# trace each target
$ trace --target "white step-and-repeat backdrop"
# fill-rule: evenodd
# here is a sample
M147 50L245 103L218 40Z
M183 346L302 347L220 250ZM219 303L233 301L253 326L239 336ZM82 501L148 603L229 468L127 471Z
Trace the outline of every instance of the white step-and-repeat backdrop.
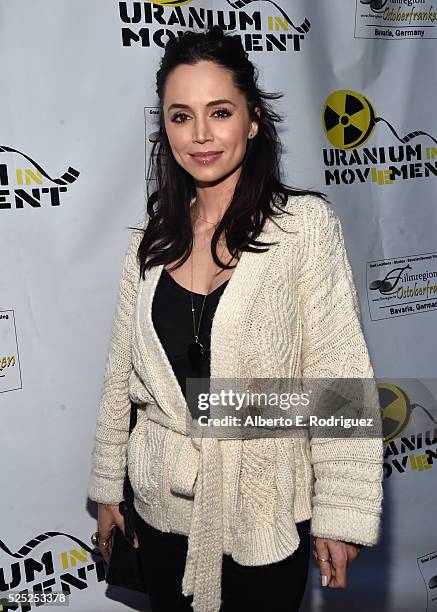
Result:
M0 439L2 454L0 561L0 590L70 590L70 611L148 609L145 600L106 586L102 559L92 551L88 536L95 530L96 507L86 499L97 409L123 258L130 234L129 227L145 217L145 170L156 119L155 73L167 39L181 32L217 23L238 33L253 62L260 68L263 89L285 93L276 109L286 117L279 131L284 145L283 166L288 184L325 191L341 219L362 307L364 329L380 387L386 442L383 535L379 546L365 550L350 569L350 587L345 591L320 589L317 568L313 566L303 608L308 611L437 611L436 438L437 209L436 204L437 164L436 69L437 8L428 0L237 0L199 0L142 2L107 0L2 0L0 6L0 234L2 263L0 277ZM8 609L29 610L36 606L17 606Z

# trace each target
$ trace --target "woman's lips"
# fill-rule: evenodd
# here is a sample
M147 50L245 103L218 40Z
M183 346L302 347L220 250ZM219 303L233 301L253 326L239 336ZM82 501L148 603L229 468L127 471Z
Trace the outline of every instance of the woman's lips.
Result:
M209 164L213 162L217 159L219 158L222 153L223 152L216 152L218 153L214 153L200 154L192 155L192 158L198 163L204 165Z

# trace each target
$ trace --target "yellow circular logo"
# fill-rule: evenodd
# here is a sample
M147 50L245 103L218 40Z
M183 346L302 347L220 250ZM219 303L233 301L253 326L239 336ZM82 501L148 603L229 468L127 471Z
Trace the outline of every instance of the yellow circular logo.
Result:
M410 400L404 391L398 385L381 383L378 387L379 398L382 411L382 421L383 439L384 443L389 442L398 437L407 427L411 419L413 407Z
M334 147L342 149L353 149L363 145L370 137L373 132L375 125L375 112L371 104L367 98L360 93L350 90L336 90L329 95L324 104L322 113L323 119L323 128L328 139Z
M168 6L172 7L181 6L189 3L193 0L149 0L152 4L164 6Z

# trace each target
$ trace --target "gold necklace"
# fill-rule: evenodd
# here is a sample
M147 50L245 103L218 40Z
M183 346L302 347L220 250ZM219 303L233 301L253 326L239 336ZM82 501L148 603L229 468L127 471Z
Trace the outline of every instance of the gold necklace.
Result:
M196 199L192 206L193 210L196 214L196 218L200 219L209 224L217 226L220 222L220 220L217 222L212 222L208 221L202 217L197 213L196 212L197 199Z
M200 219L209 224L217 226L220 222L220 221L215 223L211 222L208 221L203 218L199 215L198 214L196 218Z
M193 325L194 342L190 343L188 347L188 356L191 363L192 367L197 367L201 359L205 352L205 347L198 341L201 322L205 303L207 296L210 294L211 282L207 292L204 296L196 333L196 327L194 306L193 293L193 257L191 253L191 289L190 293L191 297L191 306ZM225 248L224 245L221 254L222 256Z

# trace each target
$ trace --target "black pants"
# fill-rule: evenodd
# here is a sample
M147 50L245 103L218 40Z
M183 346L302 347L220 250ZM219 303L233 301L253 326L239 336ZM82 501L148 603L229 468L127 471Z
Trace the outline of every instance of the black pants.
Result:
M243 566L235 562L230 555L223 555L222 574L222 604L220 612L287 612L298 612L302 600L307 579L309 562L310 520L296 524L301 542L296 552L285 559L275 563L261 566ZM142 554L143 567L147 581L152 612L192 612L192 596L187 597L182 594L182 579L184 571L188 542L187 536L157 530L140 518L137 522L137 533Z

